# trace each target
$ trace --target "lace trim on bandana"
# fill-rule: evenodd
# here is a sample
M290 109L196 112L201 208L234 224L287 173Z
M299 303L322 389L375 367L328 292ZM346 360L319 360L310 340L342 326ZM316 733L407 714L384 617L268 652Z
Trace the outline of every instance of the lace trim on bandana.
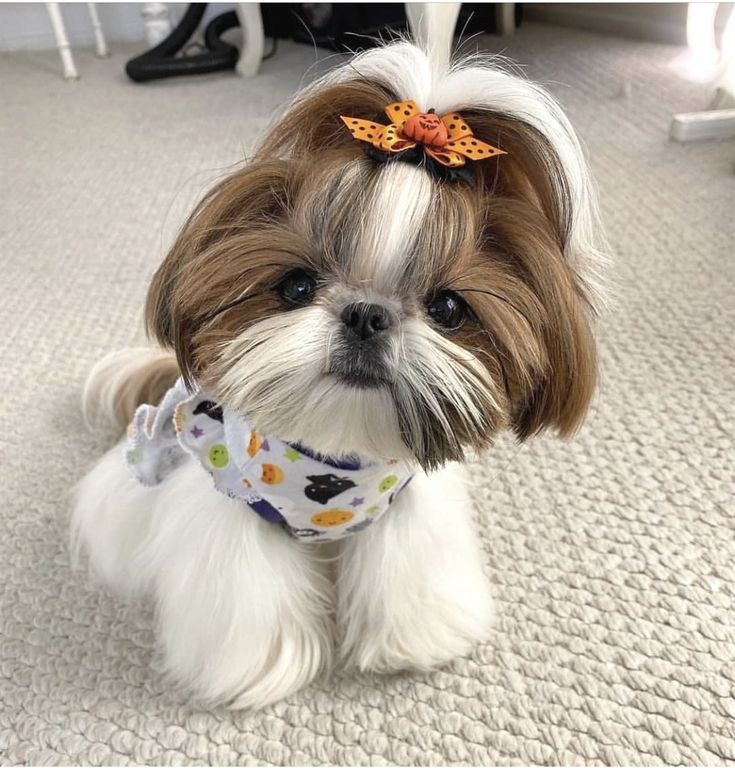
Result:
M243 417L224 408L202 391L189 392L181 379L167 393L158 406L140 405L130 425L124 453L126 462L135 476L143 485L154 486L160 483L190 455L211 475L216 488L231 498L241 500L267 521L279 524L294 536L311 541L335 540L368 527L383 514L412 477L413 468L405 462L393 461L362 465L356 460L347 458L340 461L318 455L302 445L288 443L261 435Z

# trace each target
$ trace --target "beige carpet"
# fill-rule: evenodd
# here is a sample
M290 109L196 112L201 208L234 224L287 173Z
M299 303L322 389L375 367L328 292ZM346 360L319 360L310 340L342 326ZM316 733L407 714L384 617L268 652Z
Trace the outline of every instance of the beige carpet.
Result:
M77 402L85 371L102 353L140 340L140 312L146 284L186 209L223 170L241 157L268 116L294 89L314 58L309 48L286 44L251 82L227 75L138 86L125 81L121 68L129 50L102 62L80 52L81 82L61 83L55 53L0 56L0 323L2 334L0 429L0 758L3 763L345 764L709 764L735 761L735 519L732 506L735 373L735 143L677 146L666 139L671 113L705 107L711 91L676 80L667 67L676 49L529 25L504 49L559 94L589 148L617 261L618 303L602 327L603 384L592 415L577 441L565 445L546 438L519 450L509 439L474 469L488 565L497 598L498 621L491 642L439 672L379 679L339 674L259 714L193 711L156 671L150 611L121 605L70 571L65 532L69 489L110 440L83 432Z

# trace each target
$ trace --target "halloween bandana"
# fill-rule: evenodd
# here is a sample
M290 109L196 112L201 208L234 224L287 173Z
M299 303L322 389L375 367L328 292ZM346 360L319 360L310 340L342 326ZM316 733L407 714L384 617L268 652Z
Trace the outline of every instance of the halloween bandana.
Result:
M381 516L412 477L412 470L406 462L393 461L365 464L350 459L337 461L314 454L306 447L277 440L254 431L246 419L221 405L201 390L189 391L181 378L157 406L143 404L137 409L129 428L124 453L125 461L138 481L147 486L158 485L190 455L211 475L216 488L231 498L241 500L266 521L280 525L295 538L316 542L336 540L366 528Z

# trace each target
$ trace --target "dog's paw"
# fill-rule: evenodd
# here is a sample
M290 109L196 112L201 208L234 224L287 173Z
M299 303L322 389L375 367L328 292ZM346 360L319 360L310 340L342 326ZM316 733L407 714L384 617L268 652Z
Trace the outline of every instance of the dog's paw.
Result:
M443 595L414 600L416 596L407 594L403 605L398 601L384 606L381 612L373 612L368 622L354 616L348 618L341 644L341 656L345 664L366 672L389 673L413 669L428 670L466 655L480 642L487 639L492 623L492 604L486 589L472 589L472 600Z
M306 685L330 664L333 651L334 623L329 585L308 551L297 547L284 535L263 525L248 526L251 543L259 533L258 546L245 551L220 539L219 560L204 556L195 571L196 555L190 551L191 559L179 568L158 576L158 624L164 665L168 673L197 700L208 705L226 705L233 708L260 708L286 697ZM254 517L248 517L237 511L250 522L261 523Z
M150 578L157 606L158 631L166 672L201 703L256 709L278 700L309 683L331 661L333 638L333 587L314 549L291 539L280 529L242 508L242 503L225 498L196 472L177 470L165 486L167 495L159 504L147 542L135 565Z
M284 620L282 624L269 626L244 623L227 628L210 624L184 634L171 629L162 633L165 669L176 681L187 689L193 699L205 705L224 705L234 709L259 709L287 697L307 685L330 664L333 638L332 625L327 621L316 621L313 616L302 616L303 621Z
M391 510L367 530L344 542L338 564L338 623L341 634L341 655L345 662L365 671L392 672L407 669L428 669L467 654L475 644L487 638L492 621L492 604L488 580L484 572L482 553L472 517L472 509L461 474L454 468L450 467L427 475L419 473L395 501Z

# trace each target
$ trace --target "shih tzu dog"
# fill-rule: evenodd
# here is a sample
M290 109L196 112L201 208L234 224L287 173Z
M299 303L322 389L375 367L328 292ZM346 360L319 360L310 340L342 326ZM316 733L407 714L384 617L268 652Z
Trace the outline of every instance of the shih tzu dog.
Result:
M493 612L479 542L460 466L467 453L485 449L504 428L525 439L548 428L569 436L581 422L595 387L596 360L591 321L600 300L598 268L602 260L594 195L578 140L559 106L544 90L479 56L452 64L428 34L426 43L396 42L366 51L299 93L245 166L214 188L196 208L152 281L146 307L147 326L162 349L130 350L105 359L93 370L85 391L86 407L107 409L128 426L127 438L101 459L78 486L73 517L73 537L102 581L124 595L152 595L166 669L199 700L241 707L264 706L307 684L337 656L360 669L380 672L429 668L468 652L488 631Z

